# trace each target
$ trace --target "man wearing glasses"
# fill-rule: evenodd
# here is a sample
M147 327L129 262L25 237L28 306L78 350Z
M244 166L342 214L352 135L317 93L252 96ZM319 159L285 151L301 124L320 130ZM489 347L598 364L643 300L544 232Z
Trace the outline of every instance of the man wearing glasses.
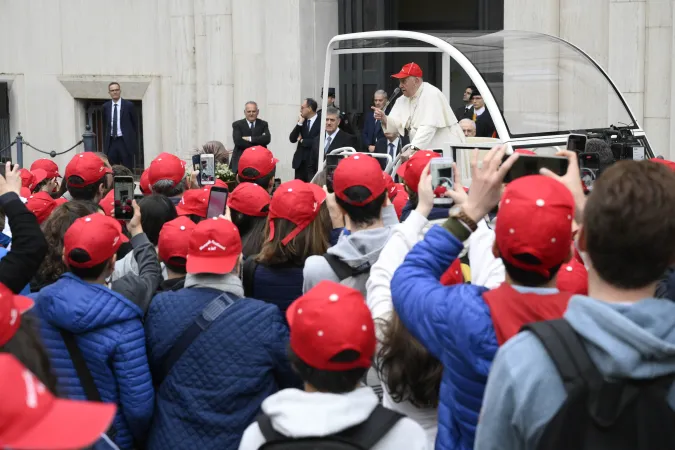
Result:
M121 164L133 171L134 167L134 159L137 149L137 132L138 120L135 109L132 102L121 98L121 89L119 83L115 82L110 82L108 89L111 100L103 104L103 112L104 134L103 136L104 152L108 157L111 165Z

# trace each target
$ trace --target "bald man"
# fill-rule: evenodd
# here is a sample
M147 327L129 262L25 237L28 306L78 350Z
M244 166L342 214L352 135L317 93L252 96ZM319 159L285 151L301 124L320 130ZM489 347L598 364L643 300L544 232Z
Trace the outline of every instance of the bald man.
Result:
M465 137L475 137L476 135L476 125L474 121L470 119L464 119L460 120L459 124L463 132Z

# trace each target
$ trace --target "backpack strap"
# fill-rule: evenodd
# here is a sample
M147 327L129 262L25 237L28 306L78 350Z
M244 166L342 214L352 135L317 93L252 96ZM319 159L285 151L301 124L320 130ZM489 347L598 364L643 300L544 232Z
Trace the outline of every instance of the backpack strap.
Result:
M563 382L567 394L582 381L588 387L592 389L599 389L604 382L604 378L591 359L579 336L565 319L553 320L527 324L521 328L521 331L530 331L539 339L554 363Z
M244 292L245 296L249 298L253 298L255 274L258 264L254 256L250 256L244 261L243 270L243 282Z
M264 438L266 443L281 441L285 441L289 439L289 438L274 429L272 425L272 421L270 417L265 414L266 413L261 412L256 419L257 423Z
M226 310L232 306L235 302L228 294L223 293L209 303L196 318L193 323L186 328L174 344L168 351L159 366L160 368L157 374L155 374L155 386L159 388L173 366L192 343L202 332L207 330L215 320L223 314Z
M332 254L327 253L323 255L323 256L340 281L356 275L353 270L352 267L336 256Z
M102 402L101 396L95 384L93 376L76 341L75 335L71 332L64 329L59 329L61 336L72 361L81 385L84 391L86 399L90 401ZM116 429L112 423L106 434L114 441L116 434Z
M366 421L356 426L337 434L337 438L351 443L356 446L365 450L369 450L378 442L405 416L395 411L386 408L380 404L378 404Z

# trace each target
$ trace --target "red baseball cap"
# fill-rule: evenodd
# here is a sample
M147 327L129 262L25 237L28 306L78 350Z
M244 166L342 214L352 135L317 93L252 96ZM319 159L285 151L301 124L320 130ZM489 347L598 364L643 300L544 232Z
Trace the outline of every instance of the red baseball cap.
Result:
M170 261L174 258L180 258L185 260L187 257L191 234L196 227L195 223L187 217L182 216L164 224L159 234L158 243L158 251L159 257L162 261L177 264L175 261Z
M516 153L527 155L535 155L537 154L533 151L526 149L517 149L513 152Z
M27 188L31 190L33 185L34 185L35 178L34 174L30 171L26 169L23 168L19 170L19 174L21 179L22 185L22 187Z
M78 188L90 185L98 181L106 174L112 174L112 170L106 167L102 159L93 152L84 152L74 156L66 167L65 174L66 183L71 176L76 176L82 178L83 182L78 184L72 183L67 183L68 187L73 187Z
M12 354L0 354L0 376L3 380L1 396L3 400L0 404L0 447L20 450L35 449L47 450L68 449L78 449L88 447L100 438L101 434L108 429L114 417L116 410L115 404L70 400L57 398L25 367Z
M114 189L107 193L105 197L99 202L99 205L103 210L106 216L114 217L114 205L115 207L114 198Z
M47 179L49 179L48 175L46 171L42 169L37 169L30 171L33 175L33 181L32 185L29 189L33 190L43 181Z
M363 296L358 290L330 281L322 281L291 304L286 313L290 331L290 345L295 354L308 365L319 370L342 371L358 368L368 369L371 365L376 346L376 340L372 316ZM332 360L340 353L347 350L357 352L359 356L355 361L341 362Z
M400 220L402 213L405 206L409 201L409 197L408 193L403 190L399 190L396 194L392 201L397 215Z
M224 275L231 272L239 260L242 250L242 243L238 229L231 221L216 217L215 218L203 221L196 225L191 235L188 248L186 269L187 273L194 274L208 273Z
M390 200L392 200L396 195L397 190L396 188L396 184L393 179L388 173L384 172L383 171L383 175L385 180L386 187Z
M182 181L185 176L185 171L186 163L175 155L164 152L155 158L151 163L148 169L147 168L149 185L154 186L159 180L170 180L176 185Z
M380 165L376 159L368 155L358 154L341 160L335 170L333 177L333 187L336 196L345 202L355 206L362 206L368 204L381 195L387 188L387 183ZM351 200L344 192L350 188L359 186L365 188L371 193L365 200L359 202Z
M176 209L179 216L194 215L204 218L207 217L208 206L210 191L209 186L204 188L186 190L180 201L176 206Z
M410 190L417 193L420 179L425 167L429 164L430 160L441 156L437 153L429 150L419 150L405 163L401 164L397 171L397 175L403 179Z
M118 221L105 215L94 213L78 219L69 227L64 236L64 249L68 265L79 268L90 268L102 263L112 257L123 243L128 242L128 238L122 233L122 227ZM82 250L88 255L88 260L79 262L72 259L72 252L77 249Z
M403 66L400 72L396 74L391 75L392 78L402 79L410 76L417 77L423 77L423 72L419 65L413 62L412 62Z
M238 165L238 175L241 180L252 181L267 176L275 167L279 160L273 156L272 152L262 146L253 146L245 150L240 158ZM248 168L258 170L259 175L251 178L243 176L243 170Z
M546 277L550 276L550 269L565 262L570 255L572 239L572 224L575 206L572 195L566 187L558 181L539 175L533 175L520 178L508 184L503 194L497 215L496 240L502 259L514 266L523 270L534 272ZM520 254L530 254L539 260L540 264L529 264L514 257Z
M151 194L152 192L152 186L150 185L149 176L149 169L147 169L142 172L139 183L139 188L142 194L146 196Z
M218 187L224 187L229 189L229 187L226 182L216 177L214 185L206 185L209 187L217 186Z
M649 161L664 165L670 169L670 170L675 172L675 162L670 161L668 160L657 158L650 158Z
M33 162L33 163L30 167L30 171L33 171L37 169L43 169L47 174L47 178L54 178L61 177L58 171L58 165L54 161L45 158L41 158Z
M26 204L27 209L33 213L37 217L38 224L42 224L51 214L57 206L57 204L53 198L46 192L38 192L28 197Z
M583 263L581 263L574 257L569 263L564 265L559 271L556 282L556 286L560 291L567 292L577 295L588 295L588 273Z
M3 346L12 339L20 325L21 321L21 315L33 307L34 303L30 298L14 294L11 290L0 282L0 346Z
M265 189L254 183L246 183L241 183L228 195L227 206L248 216L263 217L268 215L269 211L269 206L271 201L269 193Z
M61 197L59 198L54 200L55 203L57 207L62 205L68 202L69 201L65 198Z
M23 199L28 199L32 194L29 188L23 187L21 188L20 189L20 197L25 198Z
M464 283L464 276L462 272L461 264L461 260L458 258L456 258L446 272L442 274L440 281L441 285L448 286Z
M304 229L316 219L320 212L320 206L326 198L326 193L318 186L314 187L310 184L299 180L293 180L280 185L275 192L270 203L269 213L270 241L274 238L275 234L274 219L279 218L286 219L296 225L295 229L282 239L282 244L286 245Z

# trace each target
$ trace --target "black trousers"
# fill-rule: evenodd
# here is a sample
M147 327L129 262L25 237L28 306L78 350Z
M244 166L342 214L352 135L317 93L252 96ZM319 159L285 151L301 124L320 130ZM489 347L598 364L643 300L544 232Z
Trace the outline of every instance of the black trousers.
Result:
M114 138L110 137L107 156L111 165L121 164L133 171L134 169L134 152L127 148L122 137Z
M310 175L309 173L307 161L302 161L302 162L299 167L295 169L295 179L298 179L306 182L310 182L313 175L313 174Z

